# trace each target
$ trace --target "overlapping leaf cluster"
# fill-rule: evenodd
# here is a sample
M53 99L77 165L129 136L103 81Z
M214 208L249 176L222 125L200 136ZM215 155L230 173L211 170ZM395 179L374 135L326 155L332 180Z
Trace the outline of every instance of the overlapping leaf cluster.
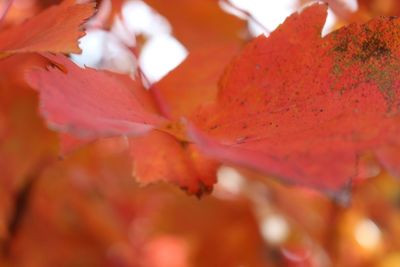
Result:
M190 192L199 194L212 188L216 167L221 162L243 165L291 182L335 192L347 186L351 179L357 176L356 164L358 157L367 152L372 152L385 167L396 172L396 158L392 157L393 147L397 145L398 95L398 21L394 19L376 19L364 25L353 25L339 30L323 38L319 37L326 17L326 6L317 4L291 17L267 38L262 36L247 44L229 65L218 87L217 83L224 68L240 45L240 21L217 10L214 2L190 2L191 20L175 14L176 10L157 2L154 6L169 17L176 30L176 34L188 46L190 55L185 63L147 91L143 88L139 77L134 80L107 72L79 68L61 55L43 55L55 65L45 70L30 71L27 75L28 84L39 90L42 114L52 128L82 140L90 140L102 137L124 135L130 138L136 178L144 182L164 180L176 183ZM201 21L199 11L208 14L211 19L199 27L194 22ZM197 64L196 57L206 60L195 70L190 64ZM218 18L220 26L214 28L212 18ZM194 21L192 25L180 20ZM199 44L206 39L206 46ZM177 5L190 5L186 2Z
M385 220L398 220L397 212L388 210L396 206L398 191L388 189L378 204L357 204L357 197L366 198L369 184L356 194L354 207L345 211L321 195L275 184L270 178L320 190L341 200L351 191L351 184L372 175L371 167L379 166L394 176L399 175L399 99L400 20L394 17L374 19L364 24L352 24L322 38L320 34L326 18L327 5L314 4L291 16L268 37L262 36L248 41L245 22L224 12L214 0L145 1L170 20L174 34L190 52L187 59L160 81L146 88L140 70L132 76L105 71L79 67L68 58L67 54L79 52L78 38L83 36L83 25L95 12L93 3L77 3L68 0L47 9L18 25L5 26L0 33L1 104L0 123L0 166L2 170L0 193L0 240L3 266L58 266L62 261L67 266L234 266L241 264L252 266L329 266L331 260L349 266L361 266L366 262L395 262L395 256L386 258L378 253L363 257L349 240L346 225L353 225L364 216L369 216L393 233L399 229L394 225L386 225ZM254 212L254 207L260 207L254 180L266 183L273 196L274 208L292 220L293 232L282 246L268 245L263 241L258 228L263 212ZM213 196L199 202L163 185L142 189L132 179L132 174L141 185L163 181L177 185L191 194L201 196L212 191L219 167L224 164L241 167L250 179L246 183L250 192L229 200ZM383 187L397 183L384 176L369 183ZM316 216L312 220L297 211L314 202L310 212ZM388 238L383 251L395 251L397 240ZM36 115L36 107L50 129L59 132L59 142ZM284 196L288 193L299 199L297 205L289 202ZM326 224L331 218L337 222L334 229L327 229ZM207 251L208 244L221 244L217 251ZM42 248L51 248L58 253L49 256ZM58 145L65 160L58 161ZM358 20L354 14L343 19ZM243 243L248 247L241 252Z

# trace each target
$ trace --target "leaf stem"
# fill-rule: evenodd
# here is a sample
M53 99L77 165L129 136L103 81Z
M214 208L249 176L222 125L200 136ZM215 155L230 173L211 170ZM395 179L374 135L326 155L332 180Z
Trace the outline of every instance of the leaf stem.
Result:
M251 21L261 28L266 34L270 34L271 32L270 30L257 19L249 12L240 8L233 4L228 0L221 0L221 2L225 4L229 7L240 13L250 21Z

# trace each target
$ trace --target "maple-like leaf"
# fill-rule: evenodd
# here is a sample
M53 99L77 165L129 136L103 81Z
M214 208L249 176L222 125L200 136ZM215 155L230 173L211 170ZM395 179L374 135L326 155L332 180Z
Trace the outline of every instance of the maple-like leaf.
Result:
M112 81L113 86L105 86L104 77L111 74L104 75L92 70L81 70L64 59L51 59L63 67L28 74L30 84L39 90L41 95L41 112L51 126L61 132L61 153L65 154L88 142L100 137L114 135L130 135L143 134L155 126L160 126L160 130L175 133L161 126L165 121L153 110L151 119L148 114L144 115L149 121L141 123L140 118L126 118L127 114L133 111L141 113L141 103L129 102L129 97L119 97L118 92L126 89ZM173 16L177 10L171 3L156 2L150 3L170 18L175 31L191 49L188 60L164 81L153 88L152 93L157 96L157 101L161 109L168 106L175 119L189 114L197 105L214 101L217 91L217 81L225 66L238 49L242 42L240 32L245 22L223 12L216 1L205 1L177 2L185 12L180 12L181 16ZM143 183L159 181L168 181L174 183L190 192L199 195L210 190L216 181L215 174L217 163L200 155L194 145L182 146L180 141L165 133L158 132L146 135L138 139L131 138L130 143L133 159L135 177ZM88 99L99 94L103 96L94 101ZM168 157L166 151L173 151L176 157ZM207 45L200 45L199 39L208 40ZM126 87L135 87L132 81ZM89 80L94 81L89 85L85 82ZM197 74L192 80L193 70ZM110 116L119 120L110 120ZM121 77L114 76L121 82ZM154 160L161 163L154 165ZM67 97L71 102L65 101ZM123 125L127 122L131 125ZM65 70L65 74L60 70Z
M82 69L65 57L60 55L56 56L47 54L46 56L54 65L46 69L33 69L27 73L26 78L30 85L40 92L40 111L52 128L68 133L80 138L87 139L119 135L133 135L142 134L161 124L166 120L156 114L152 105L152 100L139 81L132 80L129 76L116 74L106 71L98 71L90 68Z
M134 164L133 173L137 180L143 184L162 181L173 183L186 190L188 193L195 194L200 197L204 193L210 192L216 180L215 174L218 166L218 163L207 158L200 154L196 146L178 140L174 137L166 133L158 131L153 131L144 136L130 139L130 149Z
M331 192L336 192L346 187L355 175L358 156L367 151L372 152L387 164L395 161L389 159L393 153L385 153L383 147L399 144L399 92L400 20L391 18L375 19L364 25L353 24L322 38L320 33L326 18L326 5L316 4L288 18L270 37L260 36L250 43L229 67L222 80L216 104L198 111L192 117L193 124L188 128L193 139L206 154L220 160L247 166L290 182L314 187ZM390 166L398 170L400 166Z
M145 133L158 126L161 127L167 120L158 115L157 109L149 91L145 91L139 82L133 80L128 76L90 69L81 69L63 56L45 55L56 65L48 70L38 69L28 72L27 77L30 84L40 92L41 112L51 127L61 132L60 137L61 154L65 155L79 147L98 138L107 136L130 135L130 146L135 178L140 182L144 184L161 181L173 183L193 194L200 195L210 190L215 182L216 162L208 160L202 156L190 145L185 146L173 136L159 131ZM143 135L145 136L135 138L131 136Z
M91 2L83 4L77 4L72 0L67 0L58 5L50 7L39 14L16 26L0 32L0 58L11 54L25 52L43 52L66 53L80 53L81 51L77 44L77 40L84 35L82 25L87 19L93 15L94 11L95 3Z
M140 82L133 80L128 76L90 69L81 69L64 56L57 56L46 54L45 56L52 62L53 66L46 69L33 69L27 73L27 79L31 86L37 89L40 94L40 111L50 127L60 132L61 147L61 154L65 155L83 145L102 137L125 135L130 136L130 147L134 170L134 175L138 181L144 184L160 181L164 181L173 183L193 194L200 195L211 190L212 186L215 182L216 162L203 157L193 145L186 145L168 133L167 125L169 121L160 115L156 105L150 93L143 88ZM153 129L160 129L160 131L149 132Z

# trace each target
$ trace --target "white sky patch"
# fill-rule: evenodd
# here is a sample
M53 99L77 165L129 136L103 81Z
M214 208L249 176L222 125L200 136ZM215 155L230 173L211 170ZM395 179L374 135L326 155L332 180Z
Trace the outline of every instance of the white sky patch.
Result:
M163 77L170 71L180 64L187 57L187 51L183 45L171 35L171 27L168 21L149 6L142 1L134 0L133 1L129 1L123 6L122 13L122 26L124 26L128 32L134 35L142 34L148 38L140 54L139 61L141 68L150 82L155 82L159 80Z
M80 39L79 45L82 50L82 54L72 54L71 59L77 64L83 67L84 65L88 67L106 69L121 73L133 73L136 67L136 60L127 47L120 42L114 35L109 32L102 30L96 29L87 31L86 35Z
M290 230L288 223L284 217L280 215L276 214L271 214L273 215L268 215L262 220L260 224L260 228L261 234L266 241L271 244L280 244L286 240L288 238Z
M231 3L236 6L251 13L253 17L263 25L271 32L276 29L279 25L283 23L286 18L293 13L301 9L297 5L296 1L290 0L271 1L259 0L230 0ZM332 31L338 19L329 7L327 20L322 32L323 37ZM249 23L249 30L253 36L257 36L262 33L265 33L259 25L250 20ZM349 10L355 12L358 8L357 0L342 0L344 6L346 6ZM241 14L223 4L223 8L227 11L238 16Z
M117 16L115 19L113 24L111 28L111 32L123 43L127 46L130 47L135 47L136 45L136 35L135 33L130 31L121 17Z
M172 30L168 21L149 6L140 0L132 0L126 2L123 7L121 17L117 19L113 27L112 34L101 30L90 30L86 36L82 38L80 46L83 51L82 55L73 55L72 59L81 66L85 65L93 67L99 67L125 73L132 73L136 67L136 63L135 59L131 53L124 45L131 46L135 45L135 35L142 34L150 39L143 48L139 61L144 72L151 82L156 82L164 76L183 61L187 55L187 52L183 45L170 34ZM248 11L258 21L270 31L273 31L278 26L292 13L298 10L296 2L292 0L269 1L261 0L231 0L231 3L241 9ZM325 35L331 31L336 21L335 15L329 10L327 21L322 34ZM255 36L263 33L263 29L255 23L251 21L249 23L249 30ZM352 11L357 8L357 0L343 0Z
M139 60L140 65L143 71L146 75L150 82L155 82L163 77L171 70L177 66L186 58L187 54L186 50L181 43L171 36L166 34L162 35L155 36L148 40L142 50Z
M79 65L83 67L84 65L92 67L96 67L100 61L104 53L104 48L107 36L107 32L102 30L92 30L86 32L86 35L79 40L79 46L82 50L82 54L72 54L71 57L74 62Z
M263 25L270 31L272 31L284 21L287 16L296 11L296 6L294 0L267 1L262 0L230 0L231 3L236 6L251 13L253 17ZM264 33L262 28L261 28L256 24L251 21L249 23L249 29L252 35L256 36Z
M80 46L83 52L79 55L72 55L72 60L81 66L85 65L89 67L107 69L117 72L126 73L133 73L136 68L137 63L135 58L127 46L135 46L135 36L142 33L148 40L144 46L139 59L143 71L151 82L156 82L178 65L186 58L187 52L183 45L171 35L171 27L167 20L142 1L133 0L125 3L122 9L121 17L116 19L110 32L102 30L89 30L86 35L80 41Z
M337 16L335 15L331 9L332 8L328 8L328 13L327 17L326 22L322 30L322 37L323 37L330 33L334 28L338 20Z
M354 236L358 244L362 247L367 250L373 250L377 248L381 243L381 232L377 225L371 220L369 219L363 219L358 222L358 223L355 228Z
M162 16L157 13L149 6L142 1L134 0L132 1L127 1L124 5L122 9L122 17L125 24L127 28L131 33L142 34L148 37L152 36L156 36L162 34L171 34L171 27L168 21Z
M220 190L223 190L228 192L232 194L239 194L243 189L245 183L245 179L238 171L231 167L225 166L223 166L218 169L217 176L218 182L217 186L218 186Z

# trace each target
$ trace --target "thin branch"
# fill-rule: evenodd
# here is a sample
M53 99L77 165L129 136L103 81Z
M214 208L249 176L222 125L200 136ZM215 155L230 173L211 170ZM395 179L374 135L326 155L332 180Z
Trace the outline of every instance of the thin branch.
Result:
M261 28L265 33L270 34L271 32L270 30L257 19L249 12L238 7L233 4L228 0L221 0L221 2L231 8L245 17L250 21L251 21Z

